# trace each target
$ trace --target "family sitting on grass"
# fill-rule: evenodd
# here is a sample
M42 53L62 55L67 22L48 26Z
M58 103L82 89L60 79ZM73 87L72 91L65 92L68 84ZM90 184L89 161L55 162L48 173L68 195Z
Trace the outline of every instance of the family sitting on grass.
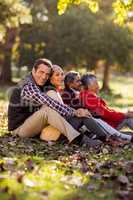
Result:
M133 112L124 113L118 112L108 107L105 101L98 96L99 86L96 77L91 74L86 74L81 77L78 72L70 71L64 77L64 73L61 67L57 65L53 65L48 59L38 59L33 66L31 73L26 76L24 80L20 81L16 87L13 90L10 98L8 110L8 128L12 133L13 135L17 135L21 137L33 137L40 134L40 138L47 141L54 141L59 139L62 134L67 139L69 143L74 143L82 145L84 144L89 147L96 148L100 146L112 137L114 141L120 141L133 142L133 137L132 132L127 134L119 131L125 126L127 126L133 130ZM64 90L61 89L64 83Z

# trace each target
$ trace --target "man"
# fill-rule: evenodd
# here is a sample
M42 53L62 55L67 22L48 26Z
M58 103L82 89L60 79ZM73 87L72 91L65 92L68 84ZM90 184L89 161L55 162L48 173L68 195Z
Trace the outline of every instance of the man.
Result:
M74 71L72 71L68 72L65 76L64 81L64 85L65 87L61 95L64 102L66 104L73 108L78 109L78 108L82 108L83 106L79 98L79 92L81 88L81 78L78 72Z
M69 134L69 131L72 132L71 128L72 128L69 124L65 123L63 116L69 116L77 115L77 111L72 109L67 106L63 106L46 95L43 91L43 87L45 83L49 77L52 70L52 64L49 60L45 59L38 59L35 63L33 67L32 72L23 80L16 86L11 95L8 110L8 127L9 131L13 131L13 134L17 134L21 137L32 137L36 135L41 132L46 125L48 123L59 129L62 133L66 134L69 141L71 141L79 135L81 135L77 131L73 129L73 133ZM79 112L78 114L80 114L80 110Z
M78 72L72 71L71 71L67 73L65 77L64 82L65 87L63 92L62 93L62 98L64 102L65 103L70 106L77 109L82 107L85 108L86 104L84 103L80 97L80 92L82 83L81 82L81 78ZM125 140L131 141L132 137L132 135L129 135L123 134L112 127L100 118L100 114L94 110L89 109L89 110L97 123L106 131L107 135L111 135L117 138L119 138ZM93 99L91 99L92 104L93 103ZM86 76L85 74L83 77ZM86 98L85 99L86 101Z
M48 96L44 93L44 89L45 83L48 79L52 71L52 64L49 60L45 59L38 59L35 63L30 74L22 81L21 81L13 91L11 95L8 110L8 130L14 132L12 133L18 135L21 137L32 137L40 133L44 127L48 124L52 125L52 126L57 128L60 132L64 134L70 142L72 141L81 134L73 128L65 119L65 117L88 117L90 113L86 110L81 108L76 110L66 105L60 103L54 100Z

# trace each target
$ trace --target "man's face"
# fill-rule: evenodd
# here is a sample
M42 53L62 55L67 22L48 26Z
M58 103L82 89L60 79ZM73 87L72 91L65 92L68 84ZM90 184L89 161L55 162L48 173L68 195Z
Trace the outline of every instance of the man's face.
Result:
M37 85L42 86L43 86L48 79L50 75L51 70L48 66L44 64L40 64L37 69L32 68L34 69L32 69L32 74L35 81Z
M75 76L75 78L73 82L71 84L71 88L76 90L80 90L81 88L81 79L80 75L76 75L78 76Z

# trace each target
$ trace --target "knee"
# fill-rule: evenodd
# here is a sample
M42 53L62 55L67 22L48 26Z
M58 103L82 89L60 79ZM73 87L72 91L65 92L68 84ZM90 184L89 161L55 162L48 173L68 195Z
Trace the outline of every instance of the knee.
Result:
M16 136L17 135L21 138L26 138L33 137L37 135L38 134L33 132L35 131L31 131L30 129L30 131L23 128L21 128L16 132Z
M40 109L41 110L47 110L48 105L47 107L47 105L42 105Z
M55 110L46 105L42 105L42 106L39 111L40 111L47 114L52 111L56 111Z
M28 138L29 136L24 132L20 131L16 134L21 138Z

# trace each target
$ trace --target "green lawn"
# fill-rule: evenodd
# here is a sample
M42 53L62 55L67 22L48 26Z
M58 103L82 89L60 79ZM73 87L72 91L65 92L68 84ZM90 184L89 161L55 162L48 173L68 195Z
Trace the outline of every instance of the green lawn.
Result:
M129 109L133 109L133 81L132 77L119 77L113 76L111 80L111 81L110 85L113 92L114 96L113 95L110 99L110 97L108 97L108 101L109 101L111 106L119 108L124 111L127 111Z
M42 141L38 138L22 139L10 136L7 131L7 119L6 114L8 97L7 99L7 87L5 87L0 89L0 135L1 133L0 142L0 200L68 200L89 200L104 199L108 200L119 199L133 199L133 158L132 154L133 146L129 145L117 147L104 145L102 149L97 151L88 150L87 148L83 147L82 148L75 145L60 144L62 143L48 144ZM111 83L111 88L113 89L114 95L104 97L110 101L110 105L120 110L133 109L133 79L131 78L114 77Z

